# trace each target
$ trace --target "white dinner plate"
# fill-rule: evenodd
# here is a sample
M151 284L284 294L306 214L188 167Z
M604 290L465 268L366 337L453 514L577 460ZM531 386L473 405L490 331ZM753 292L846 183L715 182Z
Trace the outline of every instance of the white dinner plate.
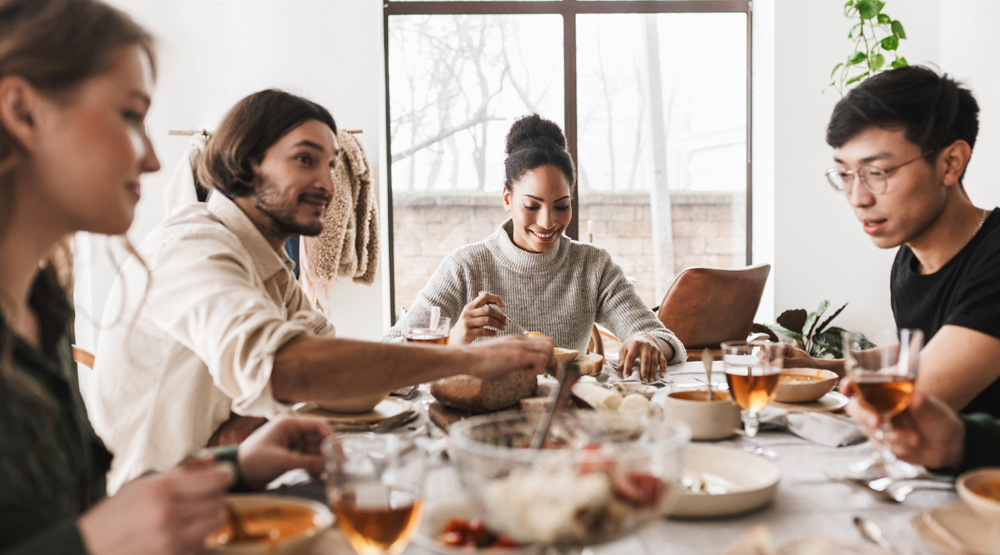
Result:
M805 403L784 403L772 401L769 406L782 409L791 412L832 412L845 408L849 403L849 398L838 392L829 392L816 401Z
M695 493L683 487L678 487L677 503L670 513L670 517L714 517L741 514L764 506L774 498L782 473L771 461L739 449L701 444L688 444L685 455L686 463L682 476L699 480L709 485L709 491L722 491L726 493Z
M989 522L985 521L964 502L959 502L919 513L912 518L910 522L917 534L928 547L946 555L997 555L1000 551L1000 538L995 537Z
M389 398L382 401L370 411L363 413L335 413L324 410L312 403L303 403L295 407L294 412L324 418L333 423L355 422L374 423L395 416L412 409L412 405L406 400Z
M541 553L541 548L536 545L531 545L520 548L501 548L497 547L473 550L469 548L451 547L440 542L437 538L441 533L445 525L451 518L458 517L469 520L477 516L479 512L465 496L428 502L420 525L413 538L412 543L424 549L443 555L468 555L473 554L488 555L536 555Z

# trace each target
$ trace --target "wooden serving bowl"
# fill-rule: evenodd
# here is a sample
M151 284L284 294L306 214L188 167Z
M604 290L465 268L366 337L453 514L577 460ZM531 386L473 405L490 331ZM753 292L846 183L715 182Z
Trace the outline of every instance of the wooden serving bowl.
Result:
M833 371L809 368L787 368L782 370L775 399L776 401L784 403L806 403L816 401L831 391L838 381L838 375ZM802 380L789 381L791 376L803 376Z

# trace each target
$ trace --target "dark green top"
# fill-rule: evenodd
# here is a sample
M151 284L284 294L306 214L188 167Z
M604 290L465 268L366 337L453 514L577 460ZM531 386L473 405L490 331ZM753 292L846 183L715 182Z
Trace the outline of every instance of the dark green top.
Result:
M979 467L992 466L1000 466L1000 420L988 414L982 413L968 415L959 415L966 425L965 448L964 458L958 468L953 471L956 474Z
M14 376L0 374L0 555L45 553L82 554L86 551L75 522L78 516L105 495L105 475L110 466L111 456L90 425L79 389L76 367L72 357L70 333L73 311L57 282L41 271L32 286L29 302L39 321L41 349L35 348L17 336L13 337L10 364ZM50 395L57 405L52 407L17 387L17 374L34 380ZM0 337L10 337L11 333L0 314Z

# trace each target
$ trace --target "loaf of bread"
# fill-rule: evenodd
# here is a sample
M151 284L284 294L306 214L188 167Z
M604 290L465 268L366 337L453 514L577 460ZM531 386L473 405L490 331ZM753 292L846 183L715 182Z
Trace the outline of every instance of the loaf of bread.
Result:
M601 373L605 359L602 355L596 354L587 354L577 357L574 362L579 366L581 375L597 375Z
M622 396L616 392L606 389L595 383L587 383L582 381L573 385L571 391L573 396L592 408L596 410L617 410L622 402Z
M477 412L491 412L506 408L516 404L522 399L533 396L537 386L537 378L533 375L515 371L495 380L484 380L466 375L453 376L436 381L431 386L431 394L442 403L450 407Z

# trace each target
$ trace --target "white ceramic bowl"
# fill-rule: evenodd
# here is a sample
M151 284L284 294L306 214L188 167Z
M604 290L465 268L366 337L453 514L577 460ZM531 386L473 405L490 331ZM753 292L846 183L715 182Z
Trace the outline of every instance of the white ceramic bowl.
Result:
M355 397L336 401L316 401L316 405L322 409L334 413L346 413L351 414L368 412L372 410L383 400L387 397L387 393L381 393Z
M780 470L773 463L762 457L734 448L700 444L692 444L687 447L685 467L681 481L694 479L711 485L708 492L695 493L683 487L679 488L676 504L670 513L671 517L714 517L740 514L762 507L771 501L776 493L781 476Z
M831 391L836 384L839 376L832 371L812 368L784 368L781 374L775 399L776 401L786 403L806 403L816 401Z
M728 391L713 390L715 401L709 401L706 390L674 391L664 398L665 414L688 425L692 431L692 440L714 440L726 438L734 435L741 425L741 418L740 409L731 399Z
M956 480L956 487L960 496L979 516L995 525L1000 524L1000 499L985 496L975 492L977 488L991 482L995 483L1000 482L1000 468L983 468L964 473Z
M274 543L268 540L258 542L206 547L202 550L202 555L294 555L308 552L309 548L319 539L320 534L332 526L334 519L329 509L323 504L312 500L291 496L269 495L226 495L226 501L238 512L265 507L284 507L306 509L314 513L312 528L300 534L281 539Z

